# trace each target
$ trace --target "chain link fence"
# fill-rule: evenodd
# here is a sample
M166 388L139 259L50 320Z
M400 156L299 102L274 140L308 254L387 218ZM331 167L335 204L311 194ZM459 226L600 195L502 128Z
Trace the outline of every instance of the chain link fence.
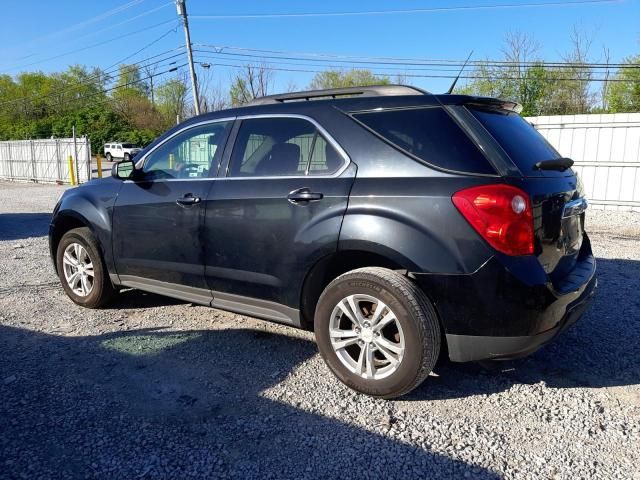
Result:
M89 139L85 137L75 139L71 138L7 141L0 142L0 179L41 182L71 183L71 174L68 159L72 156L74 176L77 183L82 183L91 179L91 147Z

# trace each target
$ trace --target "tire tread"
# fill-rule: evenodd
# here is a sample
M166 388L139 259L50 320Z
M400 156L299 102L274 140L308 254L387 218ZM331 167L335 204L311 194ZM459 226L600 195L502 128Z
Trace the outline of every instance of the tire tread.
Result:
M439 356L441 340L440 327L437 314L431 302L422 290L407 277L395 271L380 267L363 267L345 273L336 278L325 288L326 293L334 284L353 277L360 279L369 279L373 281L382 281L390 287L400 293L409 306L418 321L416 323L421 336L420 343L423 347L422 356L422 361L415 378L407 387L402 390L382 398L391 398L401 396L414 389L424 381L434 368ZM324 292L318 302L323 302Z

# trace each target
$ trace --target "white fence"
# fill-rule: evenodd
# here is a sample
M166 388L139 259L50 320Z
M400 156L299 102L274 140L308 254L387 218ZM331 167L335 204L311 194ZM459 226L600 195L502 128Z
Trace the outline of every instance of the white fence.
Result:
M574 168L581 177L589 203L597 208L640 211L640 112L626 114L599 114L531 117L527 118L563 156L572 158L576 163Z
M57 182L70 183L70 174L67 160L70 155L74 158L73 164L76 181L80 183L87 181L91 178L91 150L89 138L81 137L74 142L73 138L33 140L9 141L0 142L0 178L4 179L43 182Z

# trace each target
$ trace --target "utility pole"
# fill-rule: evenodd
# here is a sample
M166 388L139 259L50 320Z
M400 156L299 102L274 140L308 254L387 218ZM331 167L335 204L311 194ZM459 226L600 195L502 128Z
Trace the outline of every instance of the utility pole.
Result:
M192 87L192 93L194 101L194 106L196 115L200 115L200 107L197 83L193 60L192 47L190 37L185 0L176 0L177 14L182 17L182 19L184 28L186 47Z

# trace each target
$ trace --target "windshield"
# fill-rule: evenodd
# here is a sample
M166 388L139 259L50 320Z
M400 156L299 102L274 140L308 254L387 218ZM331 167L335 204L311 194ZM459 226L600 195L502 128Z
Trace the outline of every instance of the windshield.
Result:
M138 148L135 144L127 143L123 143L122 146L124 148Z
M471 113L477 118L501 146L524 175L536 175L535 164L540 161L562 158L561 156L534 127L517 113L500 110L489 110L474 108L470 108Z

